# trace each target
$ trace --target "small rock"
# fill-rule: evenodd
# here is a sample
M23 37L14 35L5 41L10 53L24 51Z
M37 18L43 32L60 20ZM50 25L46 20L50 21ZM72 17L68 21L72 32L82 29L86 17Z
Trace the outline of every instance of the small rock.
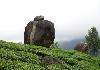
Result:
M34 19L34 21L37 21L44 20L44 16L36 16Z

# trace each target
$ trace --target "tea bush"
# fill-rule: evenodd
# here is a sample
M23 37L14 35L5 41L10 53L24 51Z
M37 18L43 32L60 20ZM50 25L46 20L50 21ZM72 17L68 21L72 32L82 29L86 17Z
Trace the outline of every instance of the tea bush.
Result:
M72 50L66 50L58 48L47 48L39 46L31 45L16 43L10 42L0 41L0 70L100 70L100 58L94 57L91 56L83 53ZM44 64L42 58L45 58L45 61L46 60L50 61L51 60L51 62L47 64L46 61ZM45 57L48 57L47 56L51 58L52 59L49 59ZM53 61L58 60L55 62Z

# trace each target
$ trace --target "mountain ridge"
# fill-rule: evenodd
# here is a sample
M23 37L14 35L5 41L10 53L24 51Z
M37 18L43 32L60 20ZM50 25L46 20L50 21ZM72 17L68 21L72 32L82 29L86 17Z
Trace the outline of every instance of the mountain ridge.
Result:
M75 46L79 43L83 42L84 40L85 39L80 39L76 38L78 39L73 39L69 41L59 41L58 43L60 48L66 49L69 50L73 50Z

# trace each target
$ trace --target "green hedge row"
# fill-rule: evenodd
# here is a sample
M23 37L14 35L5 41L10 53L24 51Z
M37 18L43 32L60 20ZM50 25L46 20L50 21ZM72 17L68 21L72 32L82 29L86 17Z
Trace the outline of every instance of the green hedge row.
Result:
M0 57L2 58L14 60L18 60L29 63L38 64L39 64L39 59L37 55L35 54L30 53L22 51L15 51L3 48L0 48Z
M11 59L7 60L3 58L0 58L0 70L44 70L44 68L36 64L34 64L23 62L18 60L14 61L16 60L9 60Z

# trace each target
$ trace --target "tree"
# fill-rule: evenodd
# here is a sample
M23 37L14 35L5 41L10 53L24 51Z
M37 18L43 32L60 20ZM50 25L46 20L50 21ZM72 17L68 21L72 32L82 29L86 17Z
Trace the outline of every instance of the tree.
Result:
M53 43L50 47L54 48L58 48L59 46L58 42L54 42L56 43Z
M100 42L99 44L100 41L97 30L96 31L96 27L92 27L89 31L88 29L88 35L85 36L87 45L88 45L88 52L90 55L97 56L98 51L99 47Z

